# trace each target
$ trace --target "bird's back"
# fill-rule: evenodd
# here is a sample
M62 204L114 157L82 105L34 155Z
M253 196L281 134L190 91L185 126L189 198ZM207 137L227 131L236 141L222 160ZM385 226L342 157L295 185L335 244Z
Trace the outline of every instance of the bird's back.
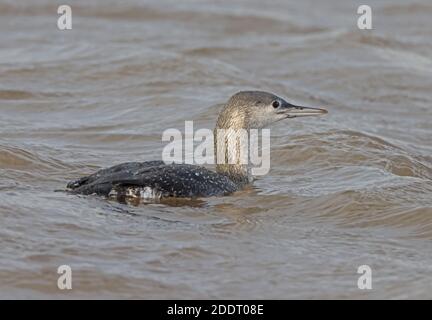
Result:
M237 185L225 176L199 166L184 164L166 164L161 161L151 161L147 162L133 162L125 163L99 171L94 174L69 183L68 188L74 193L87 195L94 194L105 196L126 196L143 198L148 199L167 197L204 197L225 195L237 191Z

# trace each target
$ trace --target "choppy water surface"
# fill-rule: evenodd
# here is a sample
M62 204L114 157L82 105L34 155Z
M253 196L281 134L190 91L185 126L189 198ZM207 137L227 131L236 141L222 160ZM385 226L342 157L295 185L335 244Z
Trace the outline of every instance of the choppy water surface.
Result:
M56 27L58 1L2 1L0 10L0 298L432 298L432 124L432 4L428 1L372 1L374 31L359 31L356 26L358 1L217 1L118 1L73 1L73 31L59 32ZM75 196L53 191L63 188L68 180L120 162L160 159L163 146L161 135L166 128L184 128L184 120L194 120L197 127L212 128L220 105L234 92L245 89L260 89L275 92L293 102L329 108L328 117L282 121L272 128L272 170L250 189L229 197L205 199L188 203L179 202L133 206L93 197ZM57 266L68 263L73 269L73 289L67 293L57 290ZM373 271L373 291L362 291L357 288L357 266L369 264Z

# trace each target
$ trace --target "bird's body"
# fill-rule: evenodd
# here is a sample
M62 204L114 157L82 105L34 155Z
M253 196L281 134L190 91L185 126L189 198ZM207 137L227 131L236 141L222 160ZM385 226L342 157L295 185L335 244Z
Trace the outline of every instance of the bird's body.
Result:
M68 188L73 189L74 192L87 195L92 194L115 197L139 197L147 200L170 197L200 197L219 196L231 193L238 190L238 186L225 176L200 166L185 164L166 164L162 161L150 161L148 162L134 162L124 163L107 169L103 169L90 176L75 181L68 184Z
M134 162L125 163L101 170L89 176L70 182L67 186L70 191L74 193L87 195L94 194L109 197L123 198L128 197L149 200L174 197L189 198L227 195L244 188L251 180L249 173L248 166L239 161L218 163L215 172L200 166L185 164L166 164L162 161ZM243 129L248 130L262 128L272 123L283 119L296 117L322 114L328 112L322 109L301 107L289 104L284 100L270 93L258 91L245 91L233 95L222 110L216 123L215 132L220 129ZM215 144L216 150L221 146ZM227 154L231 151L226 147ZM223 142L228 146L228 141Z

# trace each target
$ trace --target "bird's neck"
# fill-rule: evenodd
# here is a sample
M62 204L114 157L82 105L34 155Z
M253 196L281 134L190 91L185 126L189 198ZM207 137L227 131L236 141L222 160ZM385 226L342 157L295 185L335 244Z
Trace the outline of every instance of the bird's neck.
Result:
M249 118L245 108L239 107L232 104L226 104L219 114L214 131L214 137L216 168L218 173L226 176L240 187L241 187L251 182L250 170L248 166L249 162Z
M228 129L216 127L214 131L215 156L216 162L216 171L220 174L227 176L231 180L239 186L243 186L251 182L251 178L249 165L249 145L248 141L249 135L249 130L245 128L228 128Z

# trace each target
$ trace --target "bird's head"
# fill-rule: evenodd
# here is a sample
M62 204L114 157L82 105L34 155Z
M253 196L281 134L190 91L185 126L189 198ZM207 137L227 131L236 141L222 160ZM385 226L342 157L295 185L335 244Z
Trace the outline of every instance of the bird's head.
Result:
M242 128L249 129L251 128L258 129L266 127L273 123L281 120L299 117L324 115L328 112L324 109L299 106L291 104L286 101L282 98L271 93L260 91L242 91L233 95L227 102L218 119L216 128L222 128L226 129L230 128L237 129Z

